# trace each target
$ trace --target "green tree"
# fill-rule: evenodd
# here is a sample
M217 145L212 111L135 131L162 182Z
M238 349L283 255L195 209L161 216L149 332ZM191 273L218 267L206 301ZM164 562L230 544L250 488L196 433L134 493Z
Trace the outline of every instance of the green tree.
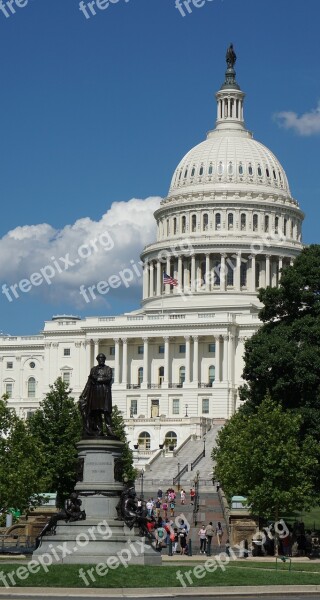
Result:
M37 505L40 500L39 494L43 489L43 453L41 445L33 437L28 430L26 423L17 416L16 413L8 408L6 397L0 398L0 512L7 512L9 508L16 508L22 511L28 508L30 504Z
M318 469L318 445L310 435L301 440L300 431L302 416L292 411L285 410L277 403L266 397L250 415L242 409L232 417L218 435L217 446L212 452L212 457L216 462L215 475L222 483L224 490L229 497L240 494L246 496L252 513L277 520L279 516L290 511L306 509L315 504L316 500L314 489L314 474Z
M137 470L133 466L133 453L128 444L127 439L124 420L121 413L116 405L114 405L112 411L112 418L113 430L115 434L124 443L124 447L122 455L123 473L123 477L127 477L128 481L134 481L137 475Z
M59 377L51 387L49 392L40 404L40 408L32 415L28 422L30 432L44 449L44 466L46 478L46 489L41 491L57 492L58 505L63 506L65 500L73 490L77 479L78 456L76 447L76 443L81 439L82 425L79 409L70 395L72 390Z
M284 268L279 288L268 288L260 290L259 298L264 305L259 315L264 324L254 336L246 343L244 359L245 365L243 376L246 382L240 392L242 400L247 400L246 411L261 403L268 393L286 408L298 409L303 418L302 423L302 431L314 434L320 441L320 245L313 245L304 249L295 261L293 266Z

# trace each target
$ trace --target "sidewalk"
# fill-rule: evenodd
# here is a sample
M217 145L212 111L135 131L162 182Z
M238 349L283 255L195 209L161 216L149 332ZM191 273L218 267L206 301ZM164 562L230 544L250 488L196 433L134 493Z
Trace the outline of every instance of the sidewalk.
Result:
M308 586L245 586L239 587L231 586L227 587L171 588L117 588L106 590L95 589L61 588L20 588L7 590L0 587L0 598L4 597L7 599L15 598L19 600L29 600L32 598L39 598L43 599L46 596L55 597L82 598L80 597L108 598L112 597L127 598L135 596L140 598L186 596L233 596L246 595L251 596L277 594L283 594L287 597L292 594L308 594L320 592L320 585L312 585Z

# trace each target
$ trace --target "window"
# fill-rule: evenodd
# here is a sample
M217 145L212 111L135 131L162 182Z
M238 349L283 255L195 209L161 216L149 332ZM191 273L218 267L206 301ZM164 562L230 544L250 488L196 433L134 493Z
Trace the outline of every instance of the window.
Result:
M159 345L158 349L158 353L160 354L164 354L164 345Z
M266 175L269 179L270 175L269 170L270 169L266 168Z
M169 450L173 449L172 450L177 446L177 435L174 431L170 431L166 433L165 438L165 445Z
M261 177L262 177L262 170L260 166L258 166L258 176Z
M139 355L143 355L144 353L144 347L143 345L139 345L138 348L138 353Z
M159 386L161 386L164 379L164 367L162 367L164 366L160 367L158 372L159 382L158 380Z
M227 286L234 286L234 270L235 268L234 259L228 259L227 270L227 275L226 280Z
M203 171L204 171L203 165L201 165L199 173L199 176L202 176L203 175Z
M27 420L31 418L33 415L36 409L27 409L26 416L26 418Z
M195 167L193 167L191 173L191 177L194 177L195 173Z
M269 217L267 214L265 217L265 232L269 232Z
M5 386L5 394L10 398L12 398L13 392L13 383L6 383Z
M206 212L203 216L203 230L206 231L208 230L208 215Z
M192 215L192 232L196 232L197 222L197 217L196 215Z
M224 168L222 162L220 162L218 166L218 175L222 175L224 170Z
M184 215L182 218L182 225L181 229L182 233L185 233L186 231L186 218Z
M233 229L233 225L234 221L233 213L229 213L228 216L228 230L229 230Z
M187 178L188 170L189 169L186 169L184 175L185 180Z
M35 362L30 362L29 365L30 368L33 369L34 369L36 365L35 366Z
M221 214L219 213L218 212L215 216L215 229L218 230L221 228Z
M242 231L246 229L246 214L242 213L240 219L241 226L240 224L240 226Z
M256 264L255 281L255 286L257 290L260 286L260 264L258 261Z
M238 171L239 169L239 174L242 175L243 175L244 171L243 166L240 162L239 168Z
M9 361L8 363L7 361L7 365L6 368L9 369L13 369L13 362Z
M210 165L208 170L208 174L211 175L212 175L213 171L213 167L214 166Z
M184 344L180 344L179 347L179 353L185 353L186 351L186 345Z
M185 367L183 366L181 366L179 370L179 382L181 386L185 381Z
M209 343L208 348L209 353L215 353L216 348L216 344L214 343Z
M137 399L131 399L130 402L130 417L136 416L138 413L138 404Z
M35 398L36 392L36 381L34 377L30 377L28 380L28 398Z
M257 231L258 229L258 216L259 215L255 214L253 216L253 231Z
M245 262L246 263L241 263L240 272L240 286L242 287L246 287L247 285L247 263Z
M228 175L231 175L229 176L233 175L234 169L233 171L233 166L232 162L229 162L228 167Z
M69 356L71 355L71 351L70 348L64 348L64 356Z
M70 371L65 371L63 372L63 376L62 378L64 383L68 384L69 385L70 383L71 375Z
M115 354L115 346L111 346L110 348L109 346L109 354L110 356L114 356Z
M249 164L248 171L249 176L252 176L253 174L253 167L250 165Z
M175 217L173 220L173 232L175 236L177 232L177 220Z
M209 399L202 398L202 414L209 414Z
M143 367L140 367L138 370L138 384L140 387L143 381Z
M279 222L279 218L277 217L275 217L275 233L278 234Z
M180 400L178 399L173 399L172 402L172 414L175 415L179 415L180 411Z
M149 450L150 448L150 440L151 442L150 434L147 432L143 432L139 435L138 442L139 449Z
M209 368L209 384L212 385L215 380L215 366L213 365L212 364Z
M283 233L285 237L287 234L287 220L285 217L283 224Z

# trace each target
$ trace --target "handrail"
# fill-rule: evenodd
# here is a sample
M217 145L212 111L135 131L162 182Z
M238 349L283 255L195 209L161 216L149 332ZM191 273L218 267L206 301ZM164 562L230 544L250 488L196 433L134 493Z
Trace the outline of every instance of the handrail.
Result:
M198 456L191 464L191 471L193 470L195 466L199 463L201 459L205 457L205 450L203 449L201 453Z
M189 466L187 463L178 473L173 479L173 485L175 485L179 482L181 478L184 474L185 473L189 470Z

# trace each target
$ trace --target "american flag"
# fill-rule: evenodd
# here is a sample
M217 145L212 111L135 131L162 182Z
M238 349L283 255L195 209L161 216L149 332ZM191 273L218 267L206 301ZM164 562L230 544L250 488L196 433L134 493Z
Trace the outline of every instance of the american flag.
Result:
M169 275L165 273L163 275L163 281L164 285L169 284L174 286L178 286L178 282L177 280L173 278Z

